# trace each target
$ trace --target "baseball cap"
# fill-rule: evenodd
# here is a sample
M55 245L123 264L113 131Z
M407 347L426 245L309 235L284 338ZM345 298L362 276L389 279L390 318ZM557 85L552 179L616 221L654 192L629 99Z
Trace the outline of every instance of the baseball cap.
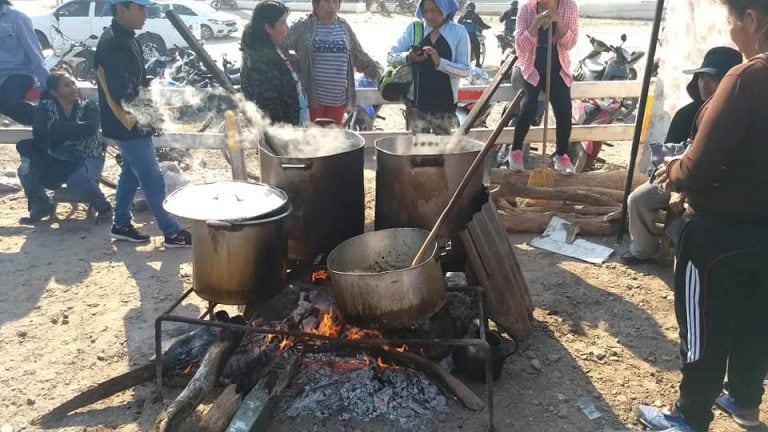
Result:
M151 5L154 3L150 0L109 0L110 5L111 4L128 3L135 3L146 7Z
M700 67L695 69L685 70L682 72L685 74L690 74L705 73L716 77L721 78L732 68L742 63L743 57L739 51L729 47L722 46L710 49L705 55Z

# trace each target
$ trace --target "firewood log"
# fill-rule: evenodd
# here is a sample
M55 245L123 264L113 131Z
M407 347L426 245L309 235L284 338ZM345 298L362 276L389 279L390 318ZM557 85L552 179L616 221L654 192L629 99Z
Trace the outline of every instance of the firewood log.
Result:
M506 211L499 214L499 219L507 231L516 232L543 233L553 216L557 216L579 226L581 235L612 235L618 233L619 225L609 221L605 221L603 216L581 216L570 213L555 213L551 212L541 213L515 212Z
M196 373L182 392L158 417L153 428L154 432L164 432L177 431L185 419L192 414L202 400L213 388L228 359L238 346L243 336L241 331L221 330L219 338L209 349Z
M510 196L522 198L538 199L552 201L567 201L599 206L616 206L620 203L615 200L605 196L579 190L554 188L532 187L522 184L512 183L508 183L495 193L499 196Z
M200 430L204 432L223 432L227 427L242 401L241 395L237 393L237 386L234 384L229 384L222 392L210 408L205 414L200 424Z
M568 176L555 176L555 187L594 187L612 189L622 191L624 190L627 176L627 170L623 169L618 170L586 172ZM527 185L530 171L514 172L503 168L491 169L490 183L497 184L503 186L510 183ZM648 176L637 174L633 178L633 189L648 180Z
M601 206L579 205L568 204L556 205L552 205L544 207L518 207L510 203L507 198L498 198L494 200L499 209L505 211L512 211L526 213L546 213L550 212L557 213L572 213L578 215L592 216L601 215L599 216L608 215L616 211L620 211L620 207L616 206Z

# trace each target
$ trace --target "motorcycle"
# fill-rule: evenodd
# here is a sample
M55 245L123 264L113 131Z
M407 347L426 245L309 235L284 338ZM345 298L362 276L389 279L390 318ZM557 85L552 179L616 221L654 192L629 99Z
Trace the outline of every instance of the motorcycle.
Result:
M236 0L213 0L210 2L210 6L217 11L223 8L228 9L237 9L238 7Z
M364 131L369 131L373 130L373 126L376 119L380 119L384 120L386 119L378 114L382 105L362 104L357 104L347 115L344 121L343 125L346 129L357 132ZM366 88L377 88L377 83L369 79L360 73L355 73L355 84L357 89Z
M511 50L514 55L515 51L515 44L514 37L508 34L504 31L496 32L495 36L499 47L504 57L507 50Z
M584 81L633 80L637 78L637 72L634 66L646 53L639 51L630 52L622 47L626 40L626 34L621 34L621 45L613 46L605 43L587 34L593 49L577 64L573 73L574 81ZM619 121L628 120L635 110L638 102L638 98L605 98L601 99L575 100L572 109L572 121L574 125L601 124L609 124ZM600 150L605 143L601 141L572 142L568 152L577 173L592 168L595 162L600 161L598 157ZM614 53L607 60L603 60L603 53Z
M75 41L68 38L62 33L58 27L54 25L53 28L62 38L70 43L69 47L60 53L54 53L45 59L45 63L46 69L50 70L55 69L64 70L76 79L82 81L87 81L95 84L96 80L96 70L94 64L95 50L84 41ZM93 41L98 40L98 36L92 35L86 40Z
M400 14L408 15L412 15L415 13L417 5L416 1L412 0L399 0L395 7L394 12Z

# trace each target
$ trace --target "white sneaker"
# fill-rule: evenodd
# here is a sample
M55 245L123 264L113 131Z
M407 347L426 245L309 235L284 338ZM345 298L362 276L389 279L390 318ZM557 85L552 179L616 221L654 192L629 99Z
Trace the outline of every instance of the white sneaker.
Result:
M511 150L509 155L508 162L508 168L513 171L523 171L524 169L523 154L523 150Z
M554 167L556 171L563 175L571 175L575 174L575 170L568 155L566 154L561 156L555 155L553 158L554 163Z

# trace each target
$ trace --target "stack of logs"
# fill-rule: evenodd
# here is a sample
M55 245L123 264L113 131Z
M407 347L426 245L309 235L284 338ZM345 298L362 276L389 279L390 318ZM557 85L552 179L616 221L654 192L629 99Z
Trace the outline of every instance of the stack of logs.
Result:
M578 225L582 235L610 235L618 232L621 209L627 173L625 169L613 169L582 173L570 176L556 176L554 188L527 187L530 171L513 172L502 168L492 170L493 197L499 212L498 218L507 231L516 232L542 233L552 217L556 216ZM522 202L533 199L548 201L548 205L543 207L525 207ZM635 175L633 181L633 189L647 180L645 175Z

